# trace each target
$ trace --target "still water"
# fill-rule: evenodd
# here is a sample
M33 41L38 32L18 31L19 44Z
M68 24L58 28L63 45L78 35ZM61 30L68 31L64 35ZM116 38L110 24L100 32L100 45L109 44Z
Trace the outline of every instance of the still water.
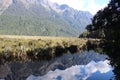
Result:
M86 51L82 53L68 54L64 54L63 56L56 58L55 58L50 61L44 61L44 66L39 67L38 70L39 74L33 73L35 74L31 74L29 77L28 76L26 80L114 80L113 77L114 77L114 73L112 71L114 68L111 67L111 65L109 65L109 61L105 58L108 58L108 56L94 52L94 51Z

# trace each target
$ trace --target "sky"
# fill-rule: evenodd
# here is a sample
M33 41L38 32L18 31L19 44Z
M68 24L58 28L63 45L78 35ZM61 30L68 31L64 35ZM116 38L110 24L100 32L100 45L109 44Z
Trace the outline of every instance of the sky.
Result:
M107 7L107 3L108 4L110 0L51 0L49 1L55 2L61 5L62 4L66 4L75 9L84 11L88 11L92 14L94 15L98 10L103 9L106 5Z

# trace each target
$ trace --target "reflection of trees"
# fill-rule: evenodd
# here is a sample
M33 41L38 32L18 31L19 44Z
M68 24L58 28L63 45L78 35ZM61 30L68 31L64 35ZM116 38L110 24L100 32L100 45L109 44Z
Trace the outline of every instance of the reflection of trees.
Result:
M111 0L107 7L106 7L102 10L98 11L96 15L93 17L92 24L88 26L87 27L88 31L92 33L96 31L100 33L98 34L102 34L97 37L102 38L104 45L102 47L104 51L110 58L111 63L114 68L115 68L114 71L116 76L115 76L117 80L120 80L120 49L119 51L120 47L120 0Z
M106 52L109 57L111 64L114 68L114 71L116 80L120 80L120 41L118 40L114 41L116 42L111 42L111 43L108 41L105 42L105 45L108 45L104 48L103 48L105 52ZM119 35L120 35L120 34L119 33ZM119 38L118 37L118 39L119 39Z

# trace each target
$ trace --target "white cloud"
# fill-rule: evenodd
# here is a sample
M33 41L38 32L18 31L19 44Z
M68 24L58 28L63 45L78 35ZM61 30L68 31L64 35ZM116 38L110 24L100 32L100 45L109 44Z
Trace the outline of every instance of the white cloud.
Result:
M65 4L69 5L69 6L74 8L75 9L86 11L88 11L93 14L94 14L99 10L103 8L107 5L107 3L103 4L102 5L95 2L95 0L50 0L53 2L57 2L59 4ZM101 0L102 2L105 0Z
M27 78L27 80L85 80L91 76L91 74L96 73L98 70L101 74L100 75L103 73L106 73L112 70L111 66L107 64L109 63L108 62L106 59L105 61L101 61L96 63L96 62L93 61L86 65L79 65L73 66L69 68L68 68L65 70L57 70L48 72L46 75L42 76L40 76L36 77L32 75ZM109 76L104 76L109 78L107 79L110 79L112 76L113 75Z

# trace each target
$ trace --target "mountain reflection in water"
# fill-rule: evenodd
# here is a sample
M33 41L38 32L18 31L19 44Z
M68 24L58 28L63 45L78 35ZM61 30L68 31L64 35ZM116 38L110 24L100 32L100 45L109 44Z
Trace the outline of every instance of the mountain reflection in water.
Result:
M64 55L60 58L58 59L64 60L63 62L67 64L68 63L69 65L71 61L72 63L70 64L74 65L72 67L68 66L66 67L69 67L64 70L56 69L53 71L52 70L50 71L46 74L42 76L39 76L31 75L26 79L29 80L107 80L112 79L112 78L114 74L112 71L114 69L109 65L109 61L104 59L108 56L104 55L101 55L92 51L89 52L85 51L84 54L76 54L69 56L71 55ZM66 61L67 60L69 61ZM82 61L84 62L81 62Z
M48 61L42 60L44 61L35 61L17 62L5 63L5 65L1 65L0 70L0 80L2 79L9 80L108 80L114 76L113 71L112 73L113 68L108 64L109 62L109 61L105 59L109 57L106 55L97 53L93 51L86 51L82 53L77 53L73 54L67 53L60 57L57 57L52 59Z
M58 69L54 71L49 71L46 75L42 76L34 76L32 75L27 78L27 80L108 80L112 78L113 76L112 68L108 63L110 62L107 60L103 61L99 61L99 62L92 61L86 65L79 65L73 66L64 70L60 70Z

